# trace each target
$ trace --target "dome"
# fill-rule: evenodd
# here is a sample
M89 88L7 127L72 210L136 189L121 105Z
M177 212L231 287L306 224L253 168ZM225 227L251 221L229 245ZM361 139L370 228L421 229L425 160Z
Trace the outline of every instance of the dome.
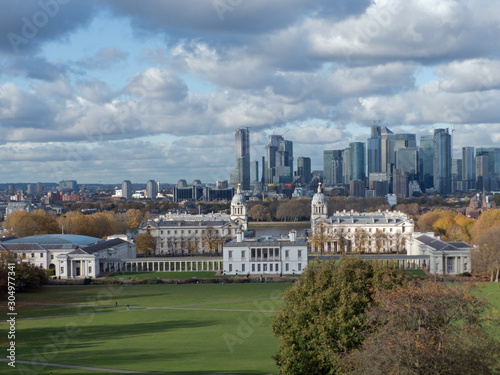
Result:
M246 202L244 195L242 194L240 189L240 185L238 185L237 191L235 195L233 196L231 204L233 204L231 205L239 203L241 204L245 204Z
M314 195L312 200L312 204L322 203L325 204L327 203L325 195L321 192L321 182L318 186L318 190L316 194Z

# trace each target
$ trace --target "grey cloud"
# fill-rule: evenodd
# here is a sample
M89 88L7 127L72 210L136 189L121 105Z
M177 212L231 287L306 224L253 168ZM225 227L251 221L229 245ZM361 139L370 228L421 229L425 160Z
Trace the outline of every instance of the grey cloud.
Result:
M86 69L107 69L111 68L116 65L116 64L126 60L128 56L128 53L123 51L119 48L115 47L108 47L106 48L102 48L93 56L85 59L79 62L78 65Z

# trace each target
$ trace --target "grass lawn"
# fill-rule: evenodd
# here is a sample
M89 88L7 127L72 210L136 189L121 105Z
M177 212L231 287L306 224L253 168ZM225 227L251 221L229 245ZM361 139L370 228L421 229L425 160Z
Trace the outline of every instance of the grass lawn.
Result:
M133 272L119 273L121 272L114 273L107 277L109 279L113 279L117 280L122 279L137 279L135 280L144 279L176 279L207 278L211 278L230 277L228 276L216 276L216 271L190 271L184 272Z
M259 374L278 373L272 355L277 352L277 342L272 334L269 317L272 313L259 310L278 310L282 302L279 296L290 284L209 284L175 285L69 286L48 286L35 293L17 295L16 350L17 360L22 360L118 369L124 369L172 374L207 374L218 373ZM24 373L47 374L52 370L54 374L100 374L92 371L17 364L18 368L13 371L4 363L0 362L0 374L18 374L19 366L25 369ZM7 323L1 321L0 330L6 332ZM0 337L2 348L8 343L6 337ZM47 303L33 306L27 303ZM37 317L42 319L19 320ZM77 316L62 315L85 314ZM128 303L130 311L125 308Z

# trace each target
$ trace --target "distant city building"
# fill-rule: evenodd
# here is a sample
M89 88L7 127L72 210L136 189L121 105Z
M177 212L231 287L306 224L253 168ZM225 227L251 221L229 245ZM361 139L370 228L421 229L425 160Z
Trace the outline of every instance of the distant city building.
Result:
M364 197L365 195L365 181L361 180L351 180L349 185L350 189L349 194L352 197Z
M463 165L462 167L463 162L461 158L452 158L452 191L453 193L457 192L460 192L464 191L463 186L463 180L462 173Z
M271 135L269 138L269 142L265 149L264 170L264 180L266 184L274 184L291 183L293 179L293 143L284 139L281 135Z
M128 200L132 199L132 195L133 193L132 188L132 184L130 180L124 180L122 183L122 197Z
M343 174L343 150L324 150L323 155L323 182L328 186L332 186L344 183Z
M398 169L396 168L394 173L393 180L393 192L399 200L400 199L404 199L408 197L408 173L403 170L404 169Z
M372 173L379 173L382 171L381 162L381 127L375 125L371 127L371 137L367 141L367 154L368 172L368 176Z
M392 166L390 165L394 165L394 146L395 136L393 132L385 126L380 129L381 143L381 172L391 172Z
M395 168L399 169L404 171L410 176L411 180L417 178L418 171L419 165L419 149L416 147L410 147L406 148L401 148L396 151L396 161Z
M34 184L27 184L27 193L28 195L32 195L35 194L36 190L36 188Z
M156 181L154 180L148 180L146 186L146 198L154 200L157 197L158 193L158 186Z
M474 147L462 147L462 176L463 182L462 186L464 192L469 192L469 190L475 189L476 171L476 165L475 160Z
M366 165L365 160L365 144L362 142L354 142L349 144L349 150L350 174L349 181L356 180L365 181L365 169Z
M240 184L244 190L249 190L251 177L250 176L250 143L249 128L240 128L236 130L235 139L235 145L236 167L231 174L231 184L235 186L236 185Z
M180 179L178 182L177 187L180 188L184 188L188 187L187 181L183 179Z
M59 182L58 186L58 190L61 191L77 191L78 189L77 185L77 181L73 180L63 180Z
M451 169L452 165L451 146L451 136L449 133L448 129L434 129L434 166L433 170L434 174L434 187L441 195L451 194L452 182Z
M44 190L43 184L40 182L39 181L36 185L36 194L40 195L43 194Z
M25 211L30 212L31 210L31 206L29 202L25 201L11 201L7 203L7 207L6 209L5 216L7 216L12 213L16 211Z
M259 182L259 166L258 161L254 160L250 162L250 183L251 185L255 184Z
M302 183L309 184L311 181L312 174L311 171L311 159L308 157L299 157L297 160L297 176Z
M427 135L420 137L420 147L419 162L420 166L419 170L419 174L421 185L424 190L432 188L434 185L434 136Z

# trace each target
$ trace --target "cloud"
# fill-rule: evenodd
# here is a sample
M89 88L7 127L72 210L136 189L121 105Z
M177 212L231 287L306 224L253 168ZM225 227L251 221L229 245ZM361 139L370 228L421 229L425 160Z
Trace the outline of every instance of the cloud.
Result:
M94 56L84 59L77 64L84 68L92 70L97 69L104 70L109 69L113 67L117 64L126 60L129 54L116 47L106 47L98 50Z

